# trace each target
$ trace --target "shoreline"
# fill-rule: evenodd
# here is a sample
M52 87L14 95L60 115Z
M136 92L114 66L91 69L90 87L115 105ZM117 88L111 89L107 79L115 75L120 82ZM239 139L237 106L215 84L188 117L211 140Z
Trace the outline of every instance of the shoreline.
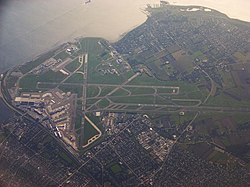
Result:
M5 72L17 66L33 60L45 53L65 43L79 38L90 37L98 37L106 39L111 43L117 42L122 36L145 22L147 18L140 10L140 8L145 8L147 2L139 0L133 5L132 0L131 0L130 5L126 5L125 1L118 3L111 3L112 0L106 2L100 1L101 2L96 1L90 4L86 9L85 5L82 10L78 10L76 13L68 14L64 17L57 16L55 20L54 17L48 17L46 21L36 25L34 29L23 33L18 31L22 29L22 26L12 33L17 32L21 37L19 38L8 36L8 32L4 33L7 37L0 40L0 42L7 42L5 46L1 46L0 57L1 55L0 73ZM75 22L72 22L72 28L68 29L60 34L59 35L55 34L57 30L62 29L61 25L62 21L66 21L70 19L75 19ZM107 6L112 6L114 10L112 12L117 16L113 17L108 10L101 12L95 13L91 10L99 10ZM124 6L128 8L132 6L132 9L124 13L120 13L119 8L125 7ZM83 22L80 17L87 16L91 16ZM137 19L128 19L130 15L135 15ZM6 31L12 27L6 26ZM148 0L150 3L157 0ZM10 18L15 18L15 16L10 15ZM113 31L109 31L110 28L114 28ZM19 17L27 21L20 15ZM61 11L57 14L61 15ZM31 36L27 36L29 32ZM47 33L48 37L43 33ZM31 7L35 8L35 5ZM103 21L101 20L107 18ZM19 48L23 50L18 50ZM111 15L111 19L109 19Z
M240 3L236 3L233 1L228 2L228 0L220 1L220 3L211 2L205 1L195 0L191 0L192 2L190 3L184 0L166 0L170 5L177 6L197 6L204 7L215 10L226 15L231 19L233 19L245 22L250 23L250 11L246 10L240 10L238 4L240 4ZM250 1L248 2L241 0L241 3L243 3L247 4L246 6L250 7ZM239 14L242 13L243 11L243 14ZM229 6L226 5L231 5Z
M129 28L124 32L115 37L111 38L99 35L94 35L88 34L75 37L67 37L67 38L60 41L58 41L53 45L47 48L47 49L40 52L37 52L31 55L31 57L29 57L25 58L23 62L21 63L5 69L2 72L0 69L0 73L4 73L8 71L12 71L14 69L27 63L36 59L52 50L55 50L65 44L69 42L75 42L82 38L101 38L108 41L108 42L112 44L117 42L127 35L130 32L136 28L140 26L146 22L150 13L151 12L147 11L147 7L145 6L142 8L140 8L140 12L145 15L145 19L144 21ZM181 4L174 2L175 3L170 3L167 5L165 6L175 6L192 7L201 7L210 9L214 11L217 11L223 14L229 18L230 19L235 20L249 24L250 22L249 22L235 18L230 17L226 14L218 10L207 6L191 5Z
M143 24L147 21L148 17L150 13L145 9L147 8L143 9L141 7L140 12L141 10L142 14L146 15L146 17L145 21L130 28L129 30L124 32L117 37L117 39L111 40L105 39L104 37L104 39L109 41L111 43L115 43L122 39L124 37L130 32ZM148 12L149 14L145 13Z

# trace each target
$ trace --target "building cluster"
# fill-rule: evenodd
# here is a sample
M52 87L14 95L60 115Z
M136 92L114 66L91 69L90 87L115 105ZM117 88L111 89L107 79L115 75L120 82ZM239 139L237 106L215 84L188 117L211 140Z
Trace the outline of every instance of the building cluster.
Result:
M98 66L98 71L102 74L114 74L119 75L125 72L127 72L131 70L131 68L130 64L126 61L124 59L117 51L115 48L106 41L102 41L104 42L99 42L100 45L106 48L109 53L110 58L109 58L102 62L100 66Z
M29 113L33 117L41 122L44 126L48 127L52 131L53 131L56 137L62 138L73 147L76 149L76 140L74 130L76 106L76 100L77 96L74 94L69 93L71 92L65 93L58 89L53 89L42 93L38 92L37 93L31 92L23 93L19 96L15 98L15 105L19 108Z
M115 115L115 119L112 124L114 133L109 136L105 137L101 143L94 147L89 149L81 158L83 160L88 163L88 171L98 178L101 178L100 173L102 173L102 167L104 171L104 178L107 178L113 184L118 184L121 186L136 186L143 181L149 181L160 166L159 159L154 155L150 153L151 151L144 148L139 142L136 138L141 134L146 131L146 132L150 131L150 122L144 117L140 115L129 114L116 113L106 114L108 119L112 119ZM114 172L111 168L115 165L120 167L120 171ZM91 159L94 155L95 159Z
M105 137L101 143L89 149L81 158L85 164L84 167L97 181L102 182L108 181L112 184L123 186L177 186L190 185L194 184L198 186L202 186L208 184L214 184L227 186L231 184L248 184L247 174L246 170L239 168L230 169L224 166L217 165L200 158L194 154L182 148L177 144L173 147L173 142L159 136L151 127L152 124L146 115L142 116L141 115L127 114L125 115L117 113L115 115L118 120L114 122L114 128L120 128L119 132L110 136ZM164 144L169 144L167 150L171 150L170 152L164 153L165 148ZM240 178L235 178L236 175ZM164 161L162 163L161 157ZM162 171L158 169L163 168Z
M73 176L71 180L65 180L71 176L74 171L79 167L77 163L61 144L53 138L51 136L47 131L35 122L30 121L21 116L21 117L11 119L5 124L1 126L0 133L2 134L4 128L6 132L10 132L12 135L8 137L8 140L3 142L3 146L0 147L1 155L0 163L1 177L1 182L5 187L11 181L11 186L57 186L63 183L69 186L78 186L90 184L97 185L88 173L84 171Z
M237 166L232 168L226 166L218 165L203 159L193 153L188 151L184 149L179 146L175 146L172 150L163 166L163 170L158 174L154 181L153 186L247 186L250 184L249 177L247 170L241 167Z
M103 75L107 74L118 75L120 74L113 65L109 62L107 63L103 63L99 66L98 67L98 72L99 72Z
M104 124L105 124L105 128L108 134L111 135L114 133L120 132L119 131L119 129L115 127L117 126L115 123L117 115L116 113L109 113L108 115L103 118Z
M239 166L231 168L224 166L214 164L201 158L189 151L178 145L173 146L171 151L163 163L159 164L152 154L139 143L136 138L145 132L149 132L151 127L149 119L145 116L130 114L117 114L121 129L119 133L111 136L105 136L102 142L89 148L85 153L78 158L78 164L71 155L66 152L60 144L56 141L40 126L23 118L23 116L10 120L0 128L0 132L6 131L11 132L12 136L8 136L8 140L2 142L3 146L0 147L1 153L1 163L0 168L4 177L2 181L4 185L9 183L9 178L13 179L12 184L33 186L57 186L61 184L64 186L79 186L83 185L100 186L104 186L101 184L109 184L117 186L190 186L201 186L208 185L215 186L249 186L249 175L247 170ZM16 176L20 180L14 180ZM14 176L10 174L17 172Z
M66 52L70 55L78 51L79 51L79 49L76 45L72 44L69 44L66 48Z
M125 113L96 113L96 117L103 117L103 122L106 133L99 142L90 146L77 158L72 158L65 148L65 143L77 150L77 143L75 131L77 100L77 94L66 93L56 88L43 92L27 92L15 97L14 103L19 109L25 111L24 115L12 120L0 127L0 134L7 132L11 134L0 148L2 154L0 168L30 180L21 180L22 187L26 182L31 186L57 186L61 184L71 186L101 186L107 181L115 186L242 186L250 186L249 172L242 167L235 166L231 168L215 164L199 157L188 149L189 144L185 146L175 141L183 142L178 137L183 134L186 139L192 132L192 126L184 133L188 124L187 120L181 123L182 118L185 114L182 110L179 114L179 122L172 122L169 117L158 117L154 125L147 115ZM105 42L98 43L110 51L110 58L97 67L101 74L120 74L131 69L130 65L137 66L138 71L145 72L151 76L158 74L163 67L170 67L177 62L172 53L182 50L194 56L198 50L199 55L194 58L192 72L177 72L180 70L174 70L164 76L194 83L204 76L204 70L216 83L221 84L222 79L217 70L229 71L228 64L235 62L234 53L240 50L246 53L250 48L249 40L250 36L249 29L235 25L224 18L203 15L197 16L197 12L185 11L179 16L177 9L164 11L149 17L147 22L130 33L112 46ZM58 53L32 70L32 74L40 74L50 70L56 72L60 72L66 75L70 74L63 68L72 62L71 56L78 51L78 46L68 44L64 49L64 58L57 58ZM42 126L33 124L40 123L52 132L56 138L63 139L64 143L55 140ZM87 64L88 56L79 56L79 62ZM161 62L159 67L153 66L155 58ZM119 54L129 55L128 62ZM93 141L101 136L101 132L90 140ZM26 120L31 116L38 121ZM81 167L76 166L75 159L79 162ZM144 63L151 58L150 65ZM218 14L212 11L206 14ZM7 178L14 178L7 173ZM178 89L173 89L174 94ZM198 141L206 141L202 138ZM7 185L9 181L4 181Z
M151 128L147 131L141 132L137 137L137 138L139 142L142 146L144 148L157 160L158 160L159 163L163 161L169 153L174 143L172 140L169 140L161 136L157 133Z
M234 24L231 20L224 17L217 12L211 11L201 11L180 12L181 7L166 7L166 11L153 12L146 22L126 35L123 39L114 44L114 48L121 54L128 56L128 61L132 67L141 64L145 64L155 76L158 79L182 80L190 82L196 82L201 80L204 76L202 72L194 67L198 65L207 72L212 79L217 83L221 85L223 80L218 70L228 71L227 64L236 63L237 59L234 55L237 51L246 54L250 51L250 46L249 42L250 32L248 26ZM175 65L178 59L175 59L172 54L181 49L185 51L193 58L193 65L194 69L189 72L183 71ZM164 73L161 67L157 67L154 62L168 63L167 66L173 67L173 70ZM167 75L169 76L161 76L163 74ZM218 16L213 16L218 14Z
M47 71L51 70L55 72L58 72L59 71L63 73L64 74L68 74L66 75L70 74L66 71L62 69L67 65L72 62L72 59L70 58L65 59L64 61L60 59L56 60L55 58L50 58L32 70L32 73L35 74L41 74Z
M77 53L79 50L77 46L72 44L68 44L62 49L64 49L63 51L59 51L58 54L54 55L55 56L48 59L32 70L32 73L35 74L41 74L47 71L51 70L55 72L60 72L66 75L69 75L69 72L63 68L72 62L72 54ZM60 56L61 53L65 53L65 55Z

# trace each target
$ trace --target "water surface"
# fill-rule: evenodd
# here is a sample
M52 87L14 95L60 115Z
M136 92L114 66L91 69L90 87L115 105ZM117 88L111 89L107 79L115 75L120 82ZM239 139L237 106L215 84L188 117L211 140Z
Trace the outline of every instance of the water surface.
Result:
M0 0L0 73L12 66L23 63L52 48L77 37L91 36L92 37L99 36L111 41L117 41L122 34L143 23L147 17L141 10L148 4L159 4L159 0L92 0L91 3L85 4L83 0L10 0L6 1ZM173 4L196 5L200 5L216 9L225 13L231 17L241 19L246 21L250 21L250 13L249 9L250 5L250 0L173 0L168 1Z
M86 4L81 0L10 0L0 5L0 73L11 66L22 63L35 57L41 53L46 51L62 43L73 39L77 37L85 37L89 36L94 37L102 37L108 40L113 41L117 40L119 36L144 22L147 17L141 10L145 8L148 3L151 4L159 3L159 0L92 0L91 3Z

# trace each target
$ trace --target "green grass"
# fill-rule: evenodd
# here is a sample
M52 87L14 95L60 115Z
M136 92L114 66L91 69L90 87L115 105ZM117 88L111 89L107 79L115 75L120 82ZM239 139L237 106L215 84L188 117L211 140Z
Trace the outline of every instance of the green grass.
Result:
M43 74L39 75L39 80L37 81L42 82L54 82L58 83L62 81L62 80L66 78L66 75L62 74L64 73L59 72L55 72L51 70L48 71Z
M207 102L206 105L211 106L219 106L224 107L222 106L229 107L249 107L250 105L250 101L244 100L239 101L234 99L231 97L229 97L229 96L222 93L219 93L219 94L213 97L210 97Z
M176 82L176 85L180 87L180 93L185 93L185 94L189 92L200 91L200 89L194 84L184 82L178 81L180 82Z
M89 139L98 134L98 133L94 127L86 120L84 122L84 132L82 136L81 137L81 145L85 145L87 144Z
M239 114L235 113L232 115L232 117L238 124L242 124L250 121L250 116L243 113L237 113Z
M78 58L77 58L70 63L65 66L65 69L71 72L73 72L81 65Z
M75 129L79 129L82 125L82 119L83 119L82 115L77 114L79 115L76 116Z
M178 105L179 105L183 106L181 105L186 106L193 106L199 104L199 102L197 101L190 100L192 101L186 100L173 100L174 103Z
M155 76L157 79L162 80L169 80L169 76L168 73L172 72L171 69L170 67L170 69L166 68L162 68L159 66L163 63L158 59L151 62L148 62L145 64Z
M226 89L228 88L232 88L236 86L233 79L231 72L219 71L221 72L219 72L222 77L223 81L223 88Z
M101 117L94 116L96 115L92 113L88 113L87 115L91 120L99 129L100 130L103 132L104 130L103 126L101 124Z
M67 58L71 56L67 53L66 52L64 49L63 51L58 54L54 57L56 60L61 59L63 61Z
M128 84L131 85L139 85L154 86L164 86L168 83L165 81L161 81L153 77L150 77L144 74L141 75L137 77Z
M37 83L37 88L40 89L52 89L58 86L56 85L58 84L41 83L39 83L38 85Z
M250 61L250 52L249 52L245 54L244 54L240 52L237 52L233 54L236 59L237 57L237 60L241 62L245 62Z
M103 99L99 102L97 103L99 104L97 104L99 108L105 108L109 106L110 102L106 99L105 98Z
M106 60L110 57L111 57L108 51L106 50L100 54L100 57L105 60Z
M196 90L199 91L199 88L194 84L188 83L181 81L161 81L153 77L150 77L144 74L141 75L137 77L128 84L129 85L136 85L153 86L169 86L180 87L180 93L185 92L183 93L192 92Z
M30 71L39 65L44 62L48 59L54 55L55 50L53 50L49 52L42 55L36 59L32 61L26 63L20 67L20 71L24 74Z
M87 95L88 99L90 97L96 97L97 96L99 92L99 88L96 86L88 86L87 89Z
M64 92L68 93L66 92L76 93L78 97L82 97L83 92L82 94L83 88L82 86L70 85L60 85L59 88L60 89Z
M213 120L217 120L221 118L227 117L229 114L225 113L209 112L204 112L206 113L202 113L197 117L196 121L206 120L207 119L212 118Z
M66 80L66 83L78 83L83 84L84 80L84 76L83 78L84 75L80 73L76 73L74 74Z
M99 99L87 99L87 105L91 105L97 102Z
M112 165L111 167L111 171L115 174L119 173L123 170L122 169L119 164L115 163L117 164Z
M123 89L119 89L110 96L128 96L129 93Z
M18 81L18 77L14 76L11 76L11 75L7 77L6 81L6 85L8 89L9 89L15 86L16 82Z
M83 134L80 134L80 145L86 145L88 141L89 138L93 137L93 136L98 134L98 133L95 128L93 128L85 119L84 129ZM90 113L87 114L87 115L89 118L98 128L100 130L103 132L104 130L103 126L102 126L100 117L96 117L94 114ZM102 142L102 141L105 136L105 134L102 135L102 136L90 145L84 149L80 147L80 152L86 152L89 148L90 150L93 146L97 145Z
M174 67L179 70L183 72L191 72L193 69L193 60L191 56L187 55L185 51L181 50L179 51L178 51L172 54L175 59L176 59L176 63L173 64Z
M108 86L106 87L102 87L101 90L102 88L100 95L98 96L102 97L105 96L113 90L116 88L113 86Z
M237 124L242 124L247 122L250 121L250 117L244 113L238 113L236 112L232 114L224 113L208 112L204 113L202 113L197 119L197 121L200 121L205 119L212 118L213 120L217 120L217 121L224 118L231 117L234 119Z
M131 92L132 95L143 94L154 94L155 90L154 92L154 89L150 88L146 88L132 87L126 87L124 88Z
M157 91L158 94L166 94L173 93L173 88L158 88ZM176 90L177 92L177 89Z
M169 99L162 97L157 96L156 99L155 104L162 105L173 105L173 104Z
M127 106L125 110L129 111L130 110L134 110L138 109L139 106Z
M36 86L39 79L37 75L31 74L29 74L20 79L19 83L19 87L23 89L29 89L31 90L36 89Z
M221 140L224 146L227 146L225 147L232 145L232 144L229 138L227 137L222 137Z
M80 40L80 42L82 47L81 52L84 53L88 53L88 83L110 84L120 84L127 80L127 77L131 75L131 73L123 73L125 74L119 76L117 75L108 74L102 75L99 71L98 73L97 67L106 57L107 51L106 49L101 47L98 43L100 41L104 42L105 41L99 38L85 38Z
M202 100L205 99L206 96L204 95L203 94L201 91L195 91L193 92L187 93L186 96L187 99L198 99Z
M88 71L88 83L101 84L113 84L117 85L121 84L127 80L121 75L117 76L119 75L108 74L102 75L98 72L95 70L91 71Z
M21 78L19 82L19 87L23 89L28 89L32 90L36 89L37 82L51 82L58 83L62 81L62 80L66 78L67 77L63 74L59 72L55 72L51 70L48 71L40 75L28 74Z
M202 51L197 51L192 54L193 59L199 58L203 58L204 54L203 55Z
M86 38L81 38L80 41L81 49L80 51L84 53L88 53L101 54L102 51L103 53L103 51L102 47L98 44L99 41L103 41L103 39L99 38L93 38L90 37Z
M37 82L53 82L58 83L62 81L66 76L63 74L59 72L54 72L50 70L51 71L45 72L46 73L40 75L28 74L21 78L19 83L19 87L23 89L28 89L32 90L36 89Z
M185 112L184 116L180 116L179 113L180 112L175 112L177 113L172 113L170 116L170 120L176 124L180 125L181 124L185 122L190 121L194 118L195 114L194 112Z
M131 96L127 97L116 97L110 98L110 100L116 103L122 103L137 104L153 104L154 102L154 97L152 96L143 96L145 97L137 96Z
M89 83L99 83L100 80L102 84L102 79L106 79L97 72L96 71L96 66L99 65L102 59L103 58L99 55L106 51L98 44L98 41L103 41L102 39L98 38L84 38L80 40L81 48L81 52L84 53L88 53L88 77Z
M1 143L5 140L6 136L6 134L2 132L0 132L0 143Z
M89 54L88 71L88 83L92 83L107 84L120 84L124 82L125 81L124 77L120 75L121 76L111 74L107 74L103 75L97 71L96 67L101 63L101 59L97 56L92 54Z
M74 163L73 162L68 156L66 153L62 152L60 152L59 155L63 160L70 164Z

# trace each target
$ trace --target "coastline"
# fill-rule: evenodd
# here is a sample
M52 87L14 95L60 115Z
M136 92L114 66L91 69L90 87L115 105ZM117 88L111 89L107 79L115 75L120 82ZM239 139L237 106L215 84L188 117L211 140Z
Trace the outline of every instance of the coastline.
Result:
M32 53L32 51L31 50L30 54L25 54L22 56L18 56L20 57L16 60L21 62L19 64L15 64L10 60L11 63L8 63L8 55L5 56L7 61L2 63L9 64L9 67L3 69L2 70L0 66L0 73L4 72L17 66L24 64L37 58L41 55L46 53L66 43L71 41L75 41L77 39L87 37L98 37L103 38L111 43L115 43L121 39L128 33L137 27L143 24L147 21L148 15L145 13L146 9L146 5L144 4L138 11L138 16L140 13L140 22L139 24L136 20L137 23L132 26L128 28L122 28L126 31L124 32L120 32L122 30L116 30L120 33L107 35L107 32L101 33L97 32L92 29L85 31L87 32L80 33L79 30L84 30L84 26L79 29L74 31L65 38L61 38L63 39L51 43L53 44L45 47L38 46L38 50L35 45ZM218 9L205 5L193 5L193 3L182 3L180 2L185 0L178 0L174 1L170 0L171 1L167 0L171 4L168 6L199 6L206 7L210 9L218 11L224 14L229 17L229 18L234 19L248 23L250 23L250 22L245 21L238 18L233 18ZM97 31L101 26L102 25L97 25ZM194 0L192 1L196 1L198 0ZM5 60L4 57L3 60Z
M117 39L110 40L106 39L107 40L111 43L113 43L117 42L127 35L129 32L140 26L146 22L148 18L149 13L150 14L146 9L146 7L142 8L139 10L143 13L141 14L144 14L146 19L141 23L131 27L131 28L124 32L120 34L117 38Z
M250 23L250 11L248 10L250 6L250 1L244 0L232 1L234 0L223 0L219 1L211 0L191 0L187 2L187 0L165 0L171 4L169 5L174 5L179 6L177 5L184 6L200 6L209 8L220 12L227 15L229 18L238 20Z
M32 5L28 3L28 0L24 0L20 9L15 3L7 8L13 11L5 14L0 20L0 24L3 24L2 33L0 39L1 46L0 47L0 73L31 60L37 58L40 54L45 53L51 49L59 46L64 43L79 37L101 37L111 42L115 42L119 40L121 36L135 28L146 21L147 17L139 9L146 7L147 3L151 4L159 2L158 0L134 0L123 1L115 3L111 0L103 1L99 0L91 2L90 4L79 7L79 2L74 2L69 8L65 7L60 7L63 11L58 10L55 4L52 3L50 8L48 2L42 3L37 2ZM23 15L22 8L25 10L31 8L34 12L37 8L37 14L33 15L27 11ZM47 11L45 18L41 19L44 13L40 9ZM18 22L26 23L18 25L15 27L11 26ZM128 19L130 15L133 15L133 19ZM16 9L16 14L12 14ZM59 0L55 0L54 2L60 1ZM14 36L20 36L18 38Z

